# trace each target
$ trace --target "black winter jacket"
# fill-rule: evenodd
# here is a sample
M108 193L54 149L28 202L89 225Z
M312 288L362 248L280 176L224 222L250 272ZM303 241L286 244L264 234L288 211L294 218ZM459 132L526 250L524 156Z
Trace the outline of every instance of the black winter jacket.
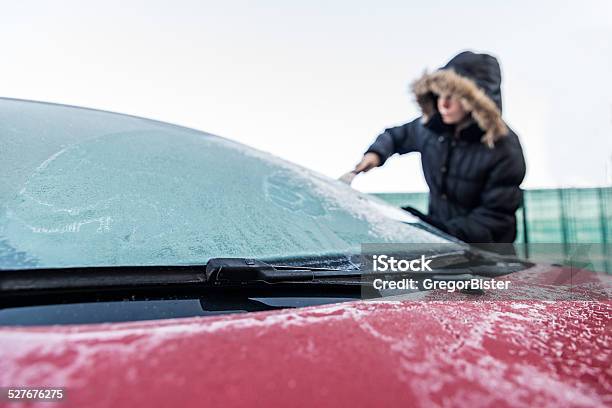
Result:
M519 187L525 175L525 162L518 136L501 120L501 73L496 59L488 55L465 52L455 57L443 68L431 74L426 74L413 84L413 90L424 115L404 125L384 130L367 151L380 155L381 165L393 154L420 152L424 175L430 191L428 216L408 207L413 214L442 230L464 241L472 243L512 243L516 236L516 222L515 213L522 200L522 193ZM471 114L471 120L461 128L444 124L436 108L437 97L442 94L454 94Z

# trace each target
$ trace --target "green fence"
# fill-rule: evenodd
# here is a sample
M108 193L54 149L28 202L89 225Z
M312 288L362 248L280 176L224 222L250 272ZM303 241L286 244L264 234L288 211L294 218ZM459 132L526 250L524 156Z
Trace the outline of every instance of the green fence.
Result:
M543 244L560 244L564 256L570 256L580 244L591 244L590 255L598 259L596 267L609 272L611 268L610 261L612 254L612 187L601 188L541 189L524 191L524 204L517 212L517 235L516 246L522 256L534 258L538 249L543 248ZM424 212L427 211L428 193L379 193L375 195L396 206L410 205Z

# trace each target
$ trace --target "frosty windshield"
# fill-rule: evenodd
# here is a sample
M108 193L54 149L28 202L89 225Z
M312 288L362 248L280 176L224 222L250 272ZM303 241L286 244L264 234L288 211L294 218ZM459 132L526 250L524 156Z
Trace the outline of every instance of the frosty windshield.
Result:
M338 182L249 147L199 131L150 120L94 110L57 105L0 99L0 171L3 175L0 182L0 269L73 266L172 264L204 263L212 257L244 257L263 258L359 252L361 243L396 242L448 242L441 238L401 221L412 221L410 217L374 198L361 194Z

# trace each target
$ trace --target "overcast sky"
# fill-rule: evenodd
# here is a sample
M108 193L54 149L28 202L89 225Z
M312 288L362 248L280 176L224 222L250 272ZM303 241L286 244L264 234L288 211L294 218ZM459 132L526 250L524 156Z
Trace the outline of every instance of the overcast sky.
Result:
M512 1L508 2L474 1L340 0L284 1L280 0L236 1L12 1L0 0L0 96L75 104L154 118L218 134L272 153L334 178L351 169L371 142L385 128L411 121L418 113L412 97L407 91L410 82L427 68L434 69L463 49L490 52L500 59L503 73L504 117L521 138L528 164L525 188L610 185L612 177L612 1ZM383 167L358 178L353 186L364 191L426 191L418 154L393 158Z

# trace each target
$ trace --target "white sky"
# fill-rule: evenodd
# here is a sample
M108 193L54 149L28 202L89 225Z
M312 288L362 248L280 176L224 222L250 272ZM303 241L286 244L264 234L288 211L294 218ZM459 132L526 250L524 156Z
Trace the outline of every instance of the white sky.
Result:
M509 2L473 1L339 0L283 1L279 0L237 1L54 1L0 0L0 96L57 102L105 109L163 120L218 134L275 154L335 178L352 168L370 143L384 128L404 123L416 117L418 111L406 88L425 68L435 69L460 50L487 51L499 57L503 68L504 116L521 138L528 164L525 188L608 185L612 183L612 1L513 1ZM355 187L364 191L426 191L418 154L392 158L385 167L356 178Z

